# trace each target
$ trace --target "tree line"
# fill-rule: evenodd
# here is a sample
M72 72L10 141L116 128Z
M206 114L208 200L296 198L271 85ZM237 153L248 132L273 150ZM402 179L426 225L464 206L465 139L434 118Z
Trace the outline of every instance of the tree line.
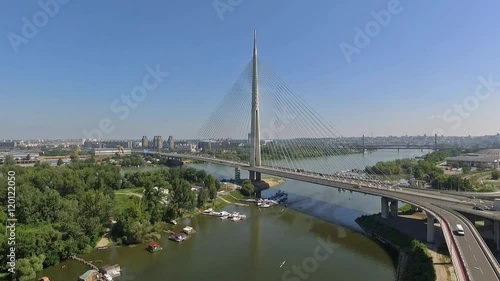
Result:
M0 200L7 203L7 171L14 171L16 175L16 260L17 280L29 280L34 278L37 271L44 267L54 265L72 255L91 251L108 227L112 227L112 232L118 241L124 243L138 243L148 239L155 238L152 227L157 223L171 220L191 211L196 207L202 207L209 200L215 199L220 185L218 180L202 171L197 171L191 168L185 169L173 169L163 168L156 171L121 175L119 168L113 165L96 163L93 159L83 161L74 160L69 164L61 166L51 166L47 163L37 164L33 167L22 167L15 165L0 165ZM122 210L118 208L116 191L125 188L137 188L144 189L144 194L141 200ZM1 204L0 212L0 272L7 272L7 238L5 232L7 205ZM169 194L166 199L168 204L162 204L159 192L160 188L168 190ZM199 184L203 186L199 197L191 190L192 184ZM113 226L111 220L117 221Z
M413 177L418 180L424 180L430 183L433 188L440 189L448 189L468 191L474 190L475 186L469 179L463 178L459 175L445 175L443 170L437 167L437 164L443 161L448 157L456 156L464 153L460 150L456 149L448 149L450 150L436 151L432 152L426 155L423 160L411 159L399 159L392 161L378 162L373 166L369 166L365 168L365 172L369 174L388 175L405 175Z

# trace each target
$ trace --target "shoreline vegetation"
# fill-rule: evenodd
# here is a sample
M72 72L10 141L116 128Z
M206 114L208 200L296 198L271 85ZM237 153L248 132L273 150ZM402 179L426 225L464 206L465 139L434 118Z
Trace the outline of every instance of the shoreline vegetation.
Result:
M311 158L329 156L339 155L356 154L363 153L362 149L354 148L342 148L337 146L319 143L317 149L313 150L300 145L294 145L279 143L275 144L271 143L262 146L262 152L261 156L263 161L271 159L274 160L297 159ZM229 149L208 149L203 151L203 153L221 159L240 162L248 162L250 158L249 147L245 146ZM281 153L277 153L278 150Z
M229 204L238 204L237 200L253 193L254 187L250 181L243 181L240 190L229 189L231 184L224 191L219 180L203 171L192 168L172 168L164 167L150 171L136 171L122 174L119 165L128 166L143 166L149 164L136 155L111 158L98 162L94 158L79 160L77 155L72 155L71 163L52 166L47 163L39 163L32 167L9 164L0 166L0 178L9 171L15 171L17 188L16 215L17 220L16 229L16 272L18 280L31 280L35 278L38 271L67 259L72 256L87 253L101 247L116 245L133 245L149 241L159 241L173 219L195 216L207 208L221 209ZM6 215L6 206L2 205L0 211L0 276L7 276L7 240L5 235ZM0 200L7 201L7 181L3 179L0 183ZM283 179L269 177L264 179L269 186L275 187L283 183Z
M397 250L399 256L398 259L396 280L415 281L436 281L436 272L434 267L433 260L426 245L419 241L398 231L398 230L392 227L382 224L374 218L380 214L361 216L354 221L371 237L384 244L387 244Z
M448 157L457 156L465 152L459 149L448 149L446 150L432 152L424 156L422 160L414 159L399 159L392 161L378 162L373 166L367 166L364 171L369 174L384 175L395 181L399 178L414 178L423 181L434 189L439 189L463 191L489 192L496 191L496 189L479 183L470 179L471 167L463 167L463 174L449 174L445 173L445 169L438 166Z

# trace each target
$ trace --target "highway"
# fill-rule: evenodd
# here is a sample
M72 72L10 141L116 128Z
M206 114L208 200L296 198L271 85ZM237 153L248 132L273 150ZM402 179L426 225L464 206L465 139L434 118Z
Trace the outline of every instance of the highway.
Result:
M471 279L479 281L486 280L499 280L493 268L479 243L474 236L473 233L476 229L471 229L468 224L464 222L464 220L446 210L442 210L440 214L452 227L457 224L461 224L463 226L465 235L461 236L455 235L455 240L459 246L459 250L461 251L461 255L464 260L464 264L467 266Z
M493 212L488 212L472 210L473 201L464 200L463 195L418 190L395 187L377 181L363 180L356 180L304 171L296 172L290 169L279 169L268 167L250 167L248 164L192 155L151 152L159 155L196 160L233 167L238 167L245 170L257 172L264 174L332 187L339 188L372 195L395 199L418 206L437 215L448 224L449 229L453 230L456 224L461 224L466 232L464 236L451 235L458 247L458 253L454 249L454 245L447 244L451 254L460 254L460 259L463 264L454 264L458 280L483 281L489 281L500 280L500 271L498 263L488 248L480 245L484 242L475 228L466 218L453 211L456 210L498 219L500 215ZM143 153L141 150L134 153ZM442 227L443 231L447 228Z

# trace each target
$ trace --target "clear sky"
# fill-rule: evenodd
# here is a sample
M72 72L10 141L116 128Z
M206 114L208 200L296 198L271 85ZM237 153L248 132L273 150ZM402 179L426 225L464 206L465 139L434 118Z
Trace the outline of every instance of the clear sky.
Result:
M495 0L483 1L418 1L402 0L397 4L390 1L372 1L226 0L216 1L218 12L212 0L152 0L134 1L112 0L58 0L69 3L53 5L55 0L41 0L50 3L46 13L38 1L1 1L0 8L0 138L83 138L82 130L97 129L102 118L110 118L114 129L104 134L105 138L139 138L143 135L173 135L177 138L193 137L251 58L253 28L258 30L259 57L281 78L345 136L378 135L410 135L440 133L447 135L482 135L500 132L500 2ZM112 102L141 84L149 66L154 69L157 65L169 75L147 92L147 97L127 114L111 109ZM486 88L477 80L480 76L493 81ZM341 46L348 46L353 53L347 59ZM356 26L365 33L356 37ZM465 109L455 108L466 103ZM361 38L367 36L368 43ZM371 35L366 34L367 26Z

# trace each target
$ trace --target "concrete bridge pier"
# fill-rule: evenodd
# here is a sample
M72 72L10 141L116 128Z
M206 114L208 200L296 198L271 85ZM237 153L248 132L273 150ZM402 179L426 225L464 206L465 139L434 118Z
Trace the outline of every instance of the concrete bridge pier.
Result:
M434 217L431 213L427 212L426 211L427 221L427 243L434 243L435 239L435 229L434 222L435 218Z
M389 217L389 199L385 197L381 197L381 217L385 219Z
M261 173L259 172L255 172L255 181L261 181L262 177L261 179Z
M249 171L249 179L250 181L254 181L255 179L255 172L253 171Z
M398 200L392 199L390 201L390 216L393 217L397 217L398 215Z
M397 200L384 197L381 197L381 218L397 217L398 213L398 202Z
M381 217L385 219L391 217L397 217L398 215L398 200L384 197L381 197Z
M495 242L497 251L500 252L500 221L495 220L493 223L494 227L493 226L494 242Z

